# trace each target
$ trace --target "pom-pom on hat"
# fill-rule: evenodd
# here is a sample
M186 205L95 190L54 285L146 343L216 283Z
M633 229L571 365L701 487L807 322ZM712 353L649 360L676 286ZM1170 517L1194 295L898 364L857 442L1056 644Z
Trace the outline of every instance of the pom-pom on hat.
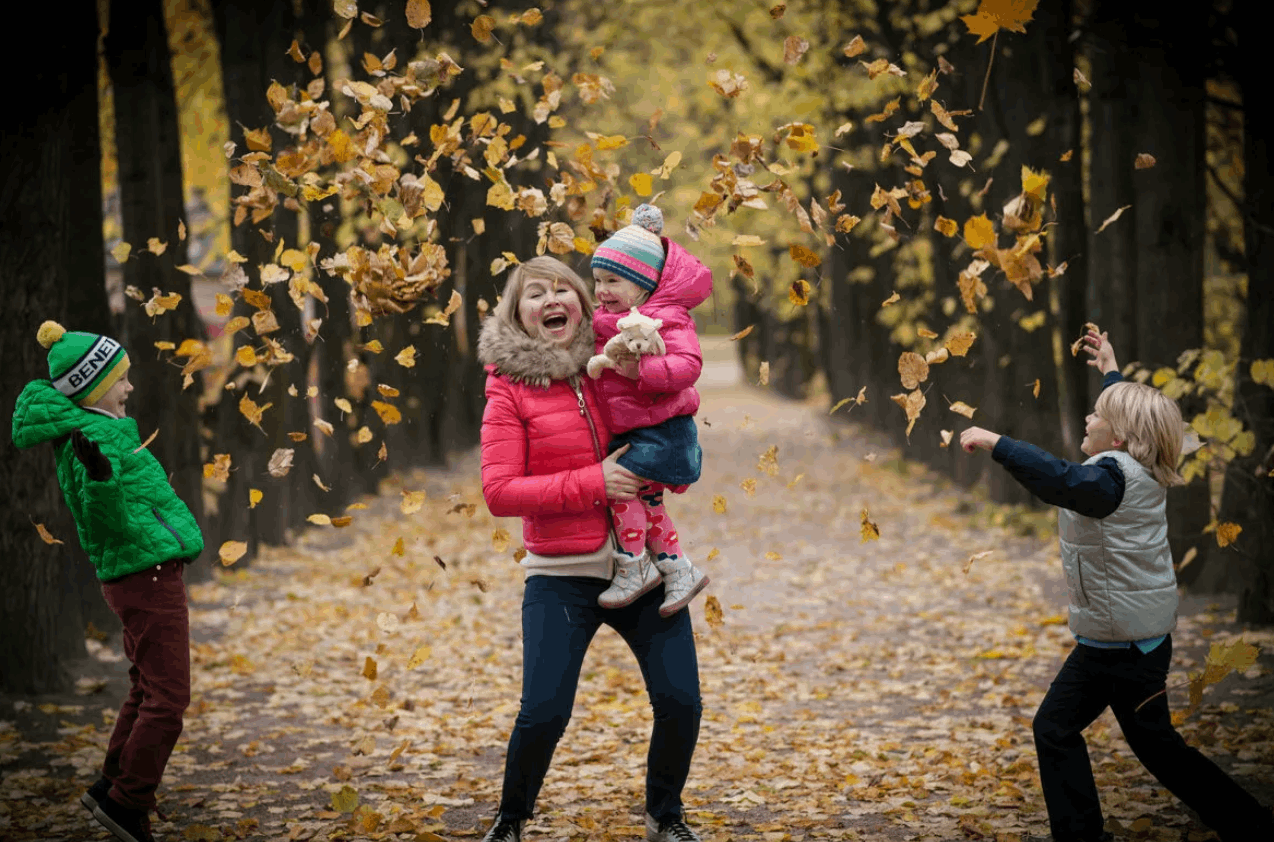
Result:
M83 406L92 406L127 372L130 362L127 353L117 341L105 336L84 332L68 332L55 321L44 321L37 333L37 341L49 351L48 358L50 378L57 389L73 401Z
M606 270L634 283L648 292L654 292L666 259L660 236L664 222L662 212L654 205L642 204L633 213L632 222L604 241L595 251L591 260L591 268Z

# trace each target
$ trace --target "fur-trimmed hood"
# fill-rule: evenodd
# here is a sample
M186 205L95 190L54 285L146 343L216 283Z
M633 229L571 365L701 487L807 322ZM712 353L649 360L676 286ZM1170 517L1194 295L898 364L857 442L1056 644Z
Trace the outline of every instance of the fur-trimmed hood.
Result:
M546 388L554 380L565 380L579 375L594 351L594 337L592 321L587 315L583 317L573 341L567 348L552 347L494 316L489 316L482 322L477 349L479 361L512 381Z

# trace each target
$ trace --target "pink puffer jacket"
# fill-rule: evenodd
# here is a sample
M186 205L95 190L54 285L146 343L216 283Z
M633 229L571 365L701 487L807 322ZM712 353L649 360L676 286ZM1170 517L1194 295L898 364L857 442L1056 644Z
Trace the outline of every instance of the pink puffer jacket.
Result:
M597 381L603 416L612 434L655 425L676 416L693 415L699 408L700 398L694 386L702 370L702 354L690 310L702 303L712 292L712 274L700 261L673 241L663 237L666 259L657 288L648 300L637 308L641 314L664 320L660 333L666 348L666 355L641 356L639 363L639 379L634 381L609 369L605 369ZM617 321L628 313L610 313L600 310L594 314L595 353L601 353L607 341L619 332Z
M568 349L552 349L492 316L482 324L478 347L479 359L487 366L486 403L481 430L482 482L485 501L492 515L500 517L521 516L525 547L538 555L555 556L595 552L608 537L610 518L601 463L610 437L600 418L594 386L581 372L592 351L592 325L585 319L574 343Z

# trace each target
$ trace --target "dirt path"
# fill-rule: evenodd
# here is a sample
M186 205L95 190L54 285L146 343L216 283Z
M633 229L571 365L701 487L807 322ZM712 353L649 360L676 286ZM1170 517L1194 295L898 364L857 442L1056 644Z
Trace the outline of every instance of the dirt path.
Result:
M718 628L704 623L704 599L693 604L706 711L686 807L706 840L1010 840L1045 829L1028 723L1070 643L1054 540L1021 537L992 526L977 498L910 464L870 431L828 423L825 408L783 401L740 384L728 344L707 342L700 429L707 468L701 482L669 505L684 543L710 575L725 618ZM155 826L162 839L471 839L480 837L497 800L504 749L519 697L521 578L509 555L520 543L519 524L484 514L473 453L446 472L420 473L388 483L346 529L309 529L292 548L271 551L252 568L191 589L196 697L161 796L171 822ZM527 840L639 840L641 787L650 714L639 673L619 637L604 628L589 652L572 720L545 785ZM0 835L7 839L102 839L74 799L93 777L123 685L123 666L98 660L84 667L107 677L106 689L89 697L0 701ZM1267 656L1245 676L1230 676L1182 728L1188 738L1268 800L1274 802L1274 660ZM1108 714L1093 727L1089 739L1107 813L1136 839L1206 838L1198 824L1139 768ZM1236 637L1232 601L1189 599L1175 641L1174 680L1201 663L1208 641ZM419 511L404 515L402 490L427 492ZM881 531L878 541L860 538L863 507ZM1246 634L1274 653L1274 633Z

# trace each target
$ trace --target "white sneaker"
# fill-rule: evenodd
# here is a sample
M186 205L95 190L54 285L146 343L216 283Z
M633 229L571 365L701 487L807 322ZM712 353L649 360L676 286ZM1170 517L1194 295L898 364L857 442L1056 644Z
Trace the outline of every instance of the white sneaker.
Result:
M646 825L646 842L702 842L701 838L680 819L660 824L647 813L645 817Z
M662 575L665 588L665 598L658 611L662 617L669 617L684 608L701 591L709 584L710 578L683 556L679 559L655 560L654 565Z
M658 585L661 579L659 570L652 564L649 552L644 550L642 556L635 558L620 551L614 551L615 572L610 586L598 597L598 604L604 608L620 608L629 605Z

